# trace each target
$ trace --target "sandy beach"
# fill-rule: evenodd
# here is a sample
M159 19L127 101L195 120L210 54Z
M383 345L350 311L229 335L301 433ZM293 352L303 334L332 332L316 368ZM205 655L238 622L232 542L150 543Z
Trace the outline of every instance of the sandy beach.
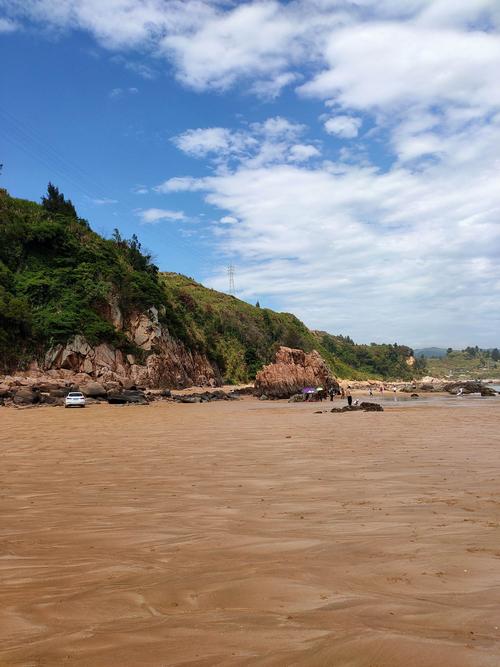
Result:
M500 406L496 398L468 404L398 406L382 413L314 414L331 406L245 400L195 406L159 403L144 407L97 405L79 411L54 408L0 409L0 665L34 667L67 665L102 667L208 666L212 665L394 667L497 667L500 663L500 478L498 461Z

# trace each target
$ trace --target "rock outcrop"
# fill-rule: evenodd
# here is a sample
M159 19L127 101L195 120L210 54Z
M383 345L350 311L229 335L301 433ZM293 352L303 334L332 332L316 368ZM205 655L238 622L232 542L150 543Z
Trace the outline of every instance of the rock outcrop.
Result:
M255 382L255 393L259 396L265 395L274 398L288 398L300 392L305 387L313 387L322 386L326 391L331 387L339 390L339 384L330 371L324 360L316 350L306 354L303 350L281 347L276 354L275 362L266 366L257 374Z
M335 413L341 413L358 411L369 412L382 412L384 411L383 407L379 404L371 402L362 402L358 405L344 406L341 408L333 408L328 412Z
M135 314L125 324L115 303L110 311L110 317L117 330L122 324L124 333L140 354L126 354L108 344L93 346L83 337L78 335L64 345L58 345L48 350L45 356L42 370L66 370L77 374L84 373L92 380L106 383L116 382L125 387L160 387L181 388L191 386L219 386L222 382L219 372L203 354L189 350L179 341L170 336L168 329L159 322L157 309L151 308L149 312Z

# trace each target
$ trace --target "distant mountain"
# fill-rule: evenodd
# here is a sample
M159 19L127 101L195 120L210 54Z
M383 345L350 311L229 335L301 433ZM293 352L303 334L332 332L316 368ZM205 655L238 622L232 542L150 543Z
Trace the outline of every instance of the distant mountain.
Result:
M426 358L441 358L446 356L447 352L447 348L431 347L426 347L428 348L414 349L414 354L416 358L421 358L422 356Z

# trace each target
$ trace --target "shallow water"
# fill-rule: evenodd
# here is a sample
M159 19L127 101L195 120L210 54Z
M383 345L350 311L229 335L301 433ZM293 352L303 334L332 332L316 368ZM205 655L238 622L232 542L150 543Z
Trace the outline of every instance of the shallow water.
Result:
M492 397L483 397L478 394L474 394L459 396L443 394L424 393L420 393L418 398L411 398L410 394L398 393L395 395L387 393L383 395L375 394L373 396L365 395L355 395L359 402L365 401L378 403L384 406L384 408L417 406L421 405L431 406L454 407L471 407L484 406L486 401L500 404L500 396ZM340 407L345 404L345 400L337 400L333 402L333 406Z

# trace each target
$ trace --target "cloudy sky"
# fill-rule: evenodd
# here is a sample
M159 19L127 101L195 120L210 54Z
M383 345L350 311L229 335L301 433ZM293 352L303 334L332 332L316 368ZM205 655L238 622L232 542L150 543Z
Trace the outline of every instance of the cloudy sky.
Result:
M16 196L39 199L49 179L59 185L96 230L108 235L115 226L127 235L137 233L163 270L182 271L218 289L228 290L227 265L233 263L238 297L295 313L310 326L349 335L359 342L396 341L413 345L500 345L500 0L304 0L243 2L219 0L0 0L0 43L2 100L0 104L0 161L5 164L0 184Z

